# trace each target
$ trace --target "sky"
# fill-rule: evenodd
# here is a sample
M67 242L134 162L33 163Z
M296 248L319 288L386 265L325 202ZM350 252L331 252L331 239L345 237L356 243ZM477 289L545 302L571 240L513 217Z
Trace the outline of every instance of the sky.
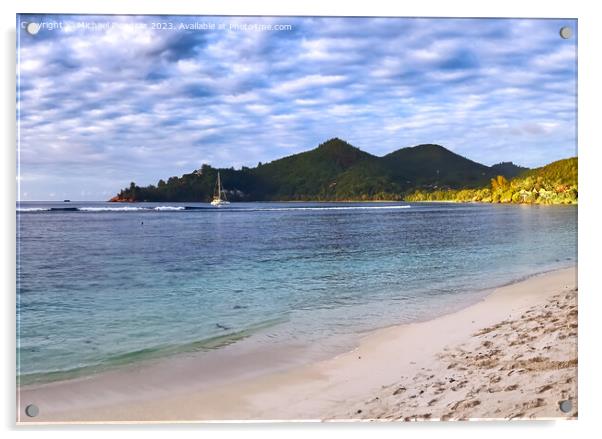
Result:
M251 166L310 149L336 136L372 154L383 155L400 148L433 142L487 166L506 160L532 168L576 154L576 36L562 40L558 29L568 25L577 33L575 20L258 17L203 17L23 15L18 17L17 80L18 153L17 174L20 200L106 200L134 181L139 185L156 184L158 180L191 172L205 163L218 167ZM37 33L30 35L25 26L37 22Z

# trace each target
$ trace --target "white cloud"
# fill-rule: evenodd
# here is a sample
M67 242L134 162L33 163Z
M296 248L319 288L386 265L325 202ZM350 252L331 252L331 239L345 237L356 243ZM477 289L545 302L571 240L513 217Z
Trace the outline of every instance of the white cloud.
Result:
M313 88L340 83L346 79L346 77L342 75L330 75L313 74L282 82L272 88L272 91L279 94L291 93L302 90L312 91Z
M20 48L21 94L17 105L21 115L21 172L38 178L22 180L22 193L38 199L47 197L47 192L63 193L69 185L92 194L113 193L133 180L143 185L186 172L205 163L227 167L236 164L253 165L307 149L335 135L377 155L418 143L439 142L468 157L489 163L510 159L531 166L572 154L575 136L574 62L575 42L558 38L558 22L551 20L478 20L286 18L295 27L292 33L262 32L132 32L127 27L106 33L77 31L53 35L51 39L24 38ZM235 22L282 22L282 18L232 17ZM152 21L155 17L135 17L133 21ZM133 18L117 17L121 23Z
M553 52L544 54L537 56L533 59L533 65L536 67L546 69L552 69L552 70L561 68L572 67L576 60L576 48L573 46L563 46L559 49Z

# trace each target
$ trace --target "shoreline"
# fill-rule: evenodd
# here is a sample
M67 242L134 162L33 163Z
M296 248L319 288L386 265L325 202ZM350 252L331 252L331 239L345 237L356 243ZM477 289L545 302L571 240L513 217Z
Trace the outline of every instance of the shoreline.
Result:
M353 409L386 386L396 382L400 375L416 375L420 370L436 366L440 361L438 357L446 346L470 339L473 331L497 324L509 312L514 313L528 305L536 305L558 293L575 286L576 266L527 277L523 280L496 288L482 300L458 311L425 321L387 327L373 331L361 337L356 348L330 358L299 366L274 368L266 374L251 374L243 364L239 365L241 373L235 380L203 388L183 379L182 388L165 387L156 382L143 389L130 384L133 377L144 383L144 367L138 370L118 371L103 380L96 376L23 388L18 396L22 406L17 409L19 415L30 401L36 400L41 408L39 417L32 419L22 416L19 420L22 424L56 422L116 422L167 421L190 422L216 420L310 420L363 418L372 411L364 408ZM174 361L163 377L169 381L178 370L178 363ZM407 351L406 360L395 357L392 352ZM293 349L287 354L302 355L300 351ZM98 390L91 399L89 391ZM343 408L336 400L346 401ZM380 396L375 399L382 402L385 398ZM53 402L44 407L44 401Z
M139 368L161 366L162 362L173 360L177 361L188 356L209 355L214 355L225 349L233 349L261 334L269 325L262 329L244 328L237 332L214 337L209 337L203 340L209 342L215 339L231 340L216 349L209 348L205 350L193 351L183 350L177 353L177 347L185 346L185 344L174 345L174 352L167 355L159 355L114 365L106 364L92 364L69 370L36 373L30 375L64 376L63 378L51 379L31 379L29 375L17 376L17 384L24 390L31 390L47 386L59 385L64 382L72 382L92 379L100 375L123 372L131 372ZM290 363L290 367L305 365L310 362L324 360L344 353L355 348L363 338L377 331L408 324L421 323L439 318L448 314L460 311L481 301L497 289L527 280L533 277L572 267L572 262L532 273L525 274L476 291L469 297L462 297L461 301L455 305L451 311L443 311L439 310L426 317L417 317L408 322L397 322L378 325L372 328L358 331L351 331L344 335L333 336L332 339L339 340L346 340L344 344L346 348L328 350L326 354L319 356L307 356L306 361ZM275 343L274 350L280 349L285 350L298 347L287 342L286 341ZM247 335L239 337L239 333L248 333ZM198 344L197 340L188 344ZM268 367L265 371L269 373L270 369ZM167 346L164 350L171 350Z
M545 206L578 206L578 200L568 203L563 203L511 202L490 202L466 200L424 200L388 199L386 200L255 200L233 201L234 204L239 203L414 203L418 204L433 203L456 204L509 205ZM209 201L150 201L122 199L111 199L98 202L115 203L127 203L131 204L142 203L198 203L209 204Z

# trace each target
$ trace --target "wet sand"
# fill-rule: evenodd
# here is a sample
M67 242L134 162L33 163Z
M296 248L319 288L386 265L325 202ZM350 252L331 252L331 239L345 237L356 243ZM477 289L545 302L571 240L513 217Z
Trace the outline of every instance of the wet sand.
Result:
M462 310L428 321L391 327L373 332L360 340L357 348L333 358L283 370L274 369L264 375L242 374L234 379L199 383L200 375L182 373L177 361L165 361L162 366L164 381L144 372L146 368L130 369L81 379L23 388L20 395L19 421L24 423L39 422L105 422L245 420L389 420L572 418L577 417L577 301L576 266L535 276L526 280L495 289L483 300ZM31 400L40 406L40 414L35 419L24 416L24 408ZM572 401L572 409L566 414L559 410L559 401ZM180 385L173 386L173 378L179 378Z

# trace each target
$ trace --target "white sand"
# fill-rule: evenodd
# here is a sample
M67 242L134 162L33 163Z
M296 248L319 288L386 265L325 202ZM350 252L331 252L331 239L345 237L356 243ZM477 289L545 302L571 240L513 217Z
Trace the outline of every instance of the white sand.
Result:
M357 349L333 358L290 370L251 377L199 389L191 384L186 391L187 376L182 376L182 385L176 391L151 380L139 391L127 384L144 378L144 369L103 375L21 390L20 414L29 401L40 401L40 415L33 419L21 415L20 422L103 422L241 420L297 420L354 419L411 420L485 418L575 418L577 413L577 322L576 267L535 276L524 281L496 289L482 301L462 310L429 321L392 327L376 331L361 340ZM569 415L559 411L558 402L569 398L574 405Z

